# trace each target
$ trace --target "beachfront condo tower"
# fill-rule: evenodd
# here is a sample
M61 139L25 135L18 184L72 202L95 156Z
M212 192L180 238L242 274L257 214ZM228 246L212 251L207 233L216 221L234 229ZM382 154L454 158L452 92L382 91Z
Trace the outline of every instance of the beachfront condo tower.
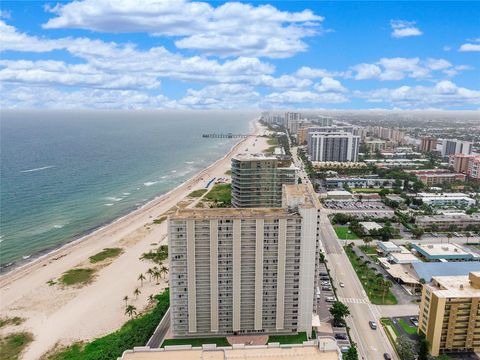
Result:
M445 352L460 351L480 351L480 272L470 272L469 275L459 276L434 276L430 284L423 285L419 321L419 333L424 334L430 347L430 352L433 357Z
M325 132L309 132L308 139L308 154L310 155L311 161L326 162L357 162L358 160L359 145L360 141L359 136L354 135L351 133L342 131L340 132Z
M232 186L232 206L238 208L273 207L282 207L282 185L296 184L296 169L291 161L290 157L282 156L267 156L263 154L240 154L232 158L231 166Z
M311 334L314 297L314 284L317 264L318 240L318 200L306 185L284 185L283 206L278 208L235 208L179 209L168 221L170 268L171 324L174 337L189 337L243 334L292 334L305 331Z

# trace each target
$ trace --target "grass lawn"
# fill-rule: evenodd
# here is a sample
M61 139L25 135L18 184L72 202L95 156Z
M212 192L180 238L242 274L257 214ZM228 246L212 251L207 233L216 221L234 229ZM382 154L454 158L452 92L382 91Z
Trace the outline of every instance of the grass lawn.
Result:
M355 240L360 238L352 231L349 233L348 234L349 229L348 226L335 226L334 228L338 238L342 240Z
M379 287L378 282L381 278L383 281L383 276L379 275L370 268L364 265L363 261L359 260L356 255L350 247L346 246L345 251L360 281L370 300L373 304L380 305L390 305L397 304L397 300L393 294L390 290L384 296L383 292L383 288Z
M100 252L90 257L90 263L96 263L104 260L108 258L114 258L118 256L123 253L123 249L119 248L106 248Z
M393 322L390 318L383 318L380 320L382 324L386 326L390 326L394 332L396 336L398 336L400 335L397 328L396 327Z
M219 205L219 207L226 207L231 205L231 184L215 184L209 192L205 195L204 200L211 201Z
M271 343L276 342L282 344L301 344L304 342L302 341L307 341L307 336L305 332L301 332L295 335L285 335L269 336L268 342Z
M367 193L378 193L383 190L382 189L368 188L352 188L351 190L352 192Z
M376 248L375 246L367 245L363 245L359 247L365 254L370 255L376 255L377 253Z
M95 273L95 269L83 268L73 269L69 270L63 274L59 280L60 283L64 285L84 285L90 283L93 279Z
M0 360L14 360L19 359L21 353L33 339L32 335L29 333L24 332L20 333L15 333L0 337Z
M272 145L277 146L278 144L278 140L275 138L270 138L267 140L267 144L269 145Z
M170 345L191 345L194 347L200 347L204 344L215 344L218 346L230 346L230 345L225 337L220 338L205 338L171 339L165 339L161 346L164 347Z
M409 325L405 320L401 318L398 323L400 323L399 324L405 332L412 335L417 333L417 327Z
M194 191L193 191L187 196L189 197L196 198L200 197L205 194L208 190L209 189L199 189Z

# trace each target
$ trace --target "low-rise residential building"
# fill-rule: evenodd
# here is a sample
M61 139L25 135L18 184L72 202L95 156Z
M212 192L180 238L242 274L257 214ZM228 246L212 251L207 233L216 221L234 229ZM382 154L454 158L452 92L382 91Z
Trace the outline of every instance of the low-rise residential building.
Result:
M387 147L387 142L383 140L368 140L364 142L365 147L371 152L375 152L383 150Z
M373 230L379 230L383 228L383 226L375 222L360 222L359 224L363 230L367 233L368 233Z
M426 193L417 193L417 198L421 200L425 204L436 207L453 206L461 206L470 207L475 206L475 200L462 193L444 193L440 194Z
M342 188L346 185L351 188L391 188L398 184L399 186L403 186L404 180L386 179L382 179L374 177L370 178L348 177L336 177L334 178L326 178L325 183L327 188Z
M420 215L415 217L415 221L416 225L425 229L434 227L440 230L444 230L450 228L448 227L454 226L459 229L465 229L470 226L480 225L480 214L474 214L468 215L464 213L454 213L456 214L434 215Z
M433 186L441 184L447 184L452 183L458 181L465 181L467 175L459 173L451 173L446 171L432 170L414 170L416 171L411 171L417 178L419 180L423 183L428 186Z
M480 261L480 255L468 249L464 248L459 245L452 243L447 244L412 244L412 249L429 261Z
M395 253L399 253L403 250L399 246L390 241L384 241L386 242L378 241L376 243L380 251L385 254Z
M471 272L466 276L442 276L434 277L431 283L423 284L422 296L420 305L419 328L419 333L424 334L430 347L430 355L437 356L442 353L454 351L475 351L480 350L480 323L479 319L480 307L480 272Z

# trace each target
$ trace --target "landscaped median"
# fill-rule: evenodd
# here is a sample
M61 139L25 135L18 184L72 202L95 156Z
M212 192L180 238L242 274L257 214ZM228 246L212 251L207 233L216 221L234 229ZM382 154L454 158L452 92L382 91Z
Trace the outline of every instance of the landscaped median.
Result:
M344 247L346 253L360 281L372 304L381 305L390 305L397 304L396 298L390 290L392 283L384 278L383 274L377 273L376 270L369 267L369 260L365 261L356 255L351 245L349 245Z

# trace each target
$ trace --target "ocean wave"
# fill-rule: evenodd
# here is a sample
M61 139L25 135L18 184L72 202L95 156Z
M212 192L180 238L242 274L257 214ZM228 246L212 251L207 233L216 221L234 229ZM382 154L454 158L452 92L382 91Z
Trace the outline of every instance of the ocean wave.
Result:
M111 203L107 203L103 205L107 206L112 206L115 204Z
M170 172L175 173L177 172L177 170L173 170Z
M31 255L27 255L29 256L22 256L22 259L26 260L27 259L31 257Z
M64 225L62 224L57 224L53 226L55 229L60 229L64 227Z
M128 192L124 192L123 195L126 196L130 195L131 193Z
M168 177L168 175L167 175L159 177L162 179L164 179Z
M52 168L56 167L53 165L49 165L51 166L47 166L36 168L26 170L22 170L19 172L23 173L34 172L43 170L51 168Z
M146 182L145 181L144 186L148 187L153 185L159 182L157 181L148 181L150 182Z
M123 197L107 197L104 199L111 201L117 202L123 200Z
M194 161L187 161L184 163L189 164L193 164L196 162Z

